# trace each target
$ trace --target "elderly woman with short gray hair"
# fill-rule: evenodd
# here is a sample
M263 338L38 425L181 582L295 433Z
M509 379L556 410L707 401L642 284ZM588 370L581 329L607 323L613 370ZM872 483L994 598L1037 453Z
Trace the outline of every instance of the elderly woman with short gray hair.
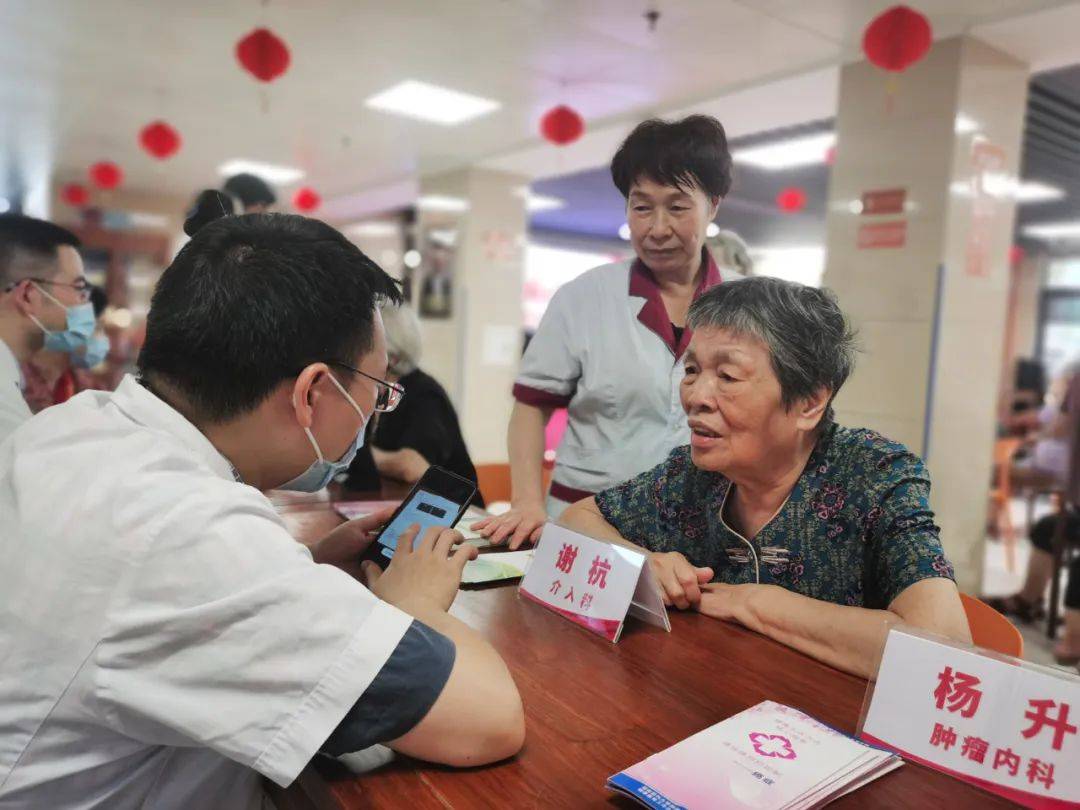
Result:
M681 397L691 431L691 445L676 448L664 463L626 482L573 505L559 522L591 536L637 545L646 551L669 605L740 623L838 668L864 676L871 676L887 630L898 622L969 642L969 627L928 503L930 482L923 462L904 447L870 430L844 428L833 421L832 401L854 368L854 337L832 293L773 278L756 277L714 287L694 301L688 316L694 334L685 357Z
M380 486L379 476L412 484L418 481L433 463L472 481L477 481L477 474L464 440L456 412L446 391L436 380L418 367L422 349L420 325L415 312L407 305L385 305L381 311L387 346L388 366L387 379L401 385L408 394L393 412L380 413L370 442L354 459L346 485L350 489L371 490ZM483 506L483 498L478 491L473 502ZM364 451L370 448L370 458Z

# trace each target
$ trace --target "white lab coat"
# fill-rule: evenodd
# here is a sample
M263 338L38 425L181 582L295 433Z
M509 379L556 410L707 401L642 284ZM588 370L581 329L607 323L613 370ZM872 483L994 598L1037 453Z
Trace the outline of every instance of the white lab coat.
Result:
M296 777L375 677L409 626L411 617L380 601L343 571L313 562L309 552L289 535L267 499L257 490L236 481L230 463L180 414L127 376L115 393L86 392L27 421L0 450L0 808L156 808L258 808L264 803L259 774L285 786Z
M30 418L32 414L22 394L24 382L17 359L4 341L0 339L0 443L23 422Z

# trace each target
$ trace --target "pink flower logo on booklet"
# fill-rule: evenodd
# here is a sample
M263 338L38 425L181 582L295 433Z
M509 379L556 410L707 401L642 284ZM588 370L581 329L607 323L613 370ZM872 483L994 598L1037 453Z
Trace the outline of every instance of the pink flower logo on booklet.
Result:
M786 737L779 735L773 735L757 732L752 732L749 737L755 751L762 756L779 758L789 760L796 758L796 754L790 741Z

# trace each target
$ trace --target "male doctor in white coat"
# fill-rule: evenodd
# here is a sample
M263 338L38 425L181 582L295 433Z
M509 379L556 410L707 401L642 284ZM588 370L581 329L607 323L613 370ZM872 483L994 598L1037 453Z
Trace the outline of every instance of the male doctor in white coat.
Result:
M21 425L0 450L0 808L257 808L268 806L260 777L288 786L315 754L355 751L379 742L414 757L457 766L480 765L513 755L523 743L523 712L518 692L500 656L479 635L447 613L471 549L453 546L458 534L436 530L400 547L386 572L360 571L356 559L387 514L346 524L307 549L290 536L262 491L276 487L313 492L349 465L374 410L392 410L402 393L384 381L387 359L378 301L399 298L394 281L332 227L298 216L258 213L206 223L165 271L154 294L137 377L126 377L114 393L87 391Z

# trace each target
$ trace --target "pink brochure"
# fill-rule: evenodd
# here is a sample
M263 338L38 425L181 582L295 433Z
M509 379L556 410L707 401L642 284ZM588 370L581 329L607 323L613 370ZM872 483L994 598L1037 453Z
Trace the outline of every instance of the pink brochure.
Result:
M870 772L877 776L901 764L897 757L853 739L792 708L768 700L708 728L608 779L608 787L623 793L656 810L700 810L704 808L776 808L816 806L859 784Z

